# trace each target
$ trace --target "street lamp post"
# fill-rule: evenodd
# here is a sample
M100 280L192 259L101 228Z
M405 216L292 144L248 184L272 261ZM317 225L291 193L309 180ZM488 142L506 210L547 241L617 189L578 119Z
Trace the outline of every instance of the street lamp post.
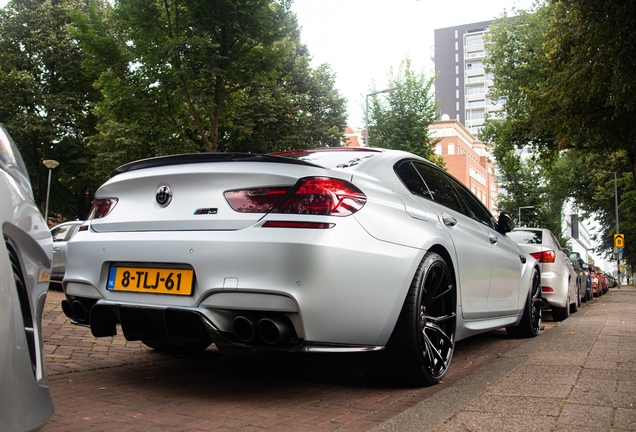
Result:
M366 95L365 106L365 143L368 148L369 146L369 142L368 121L368 97L371 96L378 94L392 92L400 89L399 86L396 86L372 93Z
M535 206L520 206L518 212L519 212L518 221L518 225L521 226L521 209L531 208L535 208Z
M594 174L614 174L615 190L615 207L616 229L616 234L620 234L619 229L619 219L618 206L617 183L617 172L593 171ZM617 269L618 289L622 288L621 287L621 275L620 258L620 254L617 253Z
M54 160L46 159L48 160L43 160L43 164L47 167L49 171L48 176L48 182L46 200L45 217L44 219L46 224L47 230L48 228L48 216L49 198L51 181L51 177L52 169L56 168L59 164L60 163Z

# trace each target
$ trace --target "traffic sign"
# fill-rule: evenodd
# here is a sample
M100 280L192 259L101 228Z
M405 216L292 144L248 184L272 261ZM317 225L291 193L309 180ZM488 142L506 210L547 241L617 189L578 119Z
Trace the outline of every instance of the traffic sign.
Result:
M614 247L619 248L623 248L624 246L625 239L624 238L624 234L615 234L614 237Z

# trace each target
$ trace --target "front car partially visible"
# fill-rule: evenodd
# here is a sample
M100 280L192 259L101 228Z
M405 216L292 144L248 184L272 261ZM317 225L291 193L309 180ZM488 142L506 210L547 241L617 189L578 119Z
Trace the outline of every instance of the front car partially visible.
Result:
M48 388L44 384L46 377L46 365L44 355L41 322L51 270L52 242L49 230L34 202L28 175L21 157L14 143L2 125L0 125L0 222L4 240L0 249L0 350L2 357L0 364L0 429L4 431L37 430L53 415L54 407Z

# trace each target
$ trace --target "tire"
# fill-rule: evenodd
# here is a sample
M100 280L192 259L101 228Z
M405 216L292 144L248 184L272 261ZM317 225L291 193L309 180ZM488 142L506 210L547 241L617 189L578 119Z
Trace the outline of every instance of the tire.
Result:
M576 313L578 310L581 302L580 301L580 292L577 287L577 295L576 293L577 298L575 302L570 304L569 306L570 310L570 313Z
M521 321L517 326L512 326L506 327L507 334L515 338L529 338L537 336L540 330L542 317L541 300L541 289L540 276L538 271L535 267L531 279L531 286L529 290L526 303Z
M153 338L151 339L145 339L141 340L142 343L149 347L159 351L174 353L179 354L192 354L204 351L211 343L205 342L194 345L180 346L176 346L172 344L165 338Z
M456 322L456 291L453 277L444 259L438 253L428 252L420 264L413 280L392 334L384 350L374 353L375 366L382 373L386 374L394 380L412 386L436 385L445 375L450 365L454 349Z
M570 313L570 307L569 303L570 299L569 294L567 299L565 308L556 307L552 307L552 315L554 320L557 321L563 321L569 317Z

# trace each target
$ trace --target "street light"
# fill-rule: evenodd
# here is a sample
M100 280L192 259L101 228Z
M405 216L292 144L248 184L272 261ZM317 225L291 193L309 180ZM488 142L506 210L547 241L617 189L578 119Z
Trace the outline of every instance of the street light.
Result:
M60 163L54 160L43 160L43 164L49 169L48 178L48 182L46 200L45 218L44 218L46 225L47 230L48 228L48 216L49 198L51 179L51 175L52 169L56 168L59 164Z
M616 234L619 234L619 219L618 206L617 183L617 172L594 171L593 174L614 174L615 190L615 206L616 228ZM621 287L621 280L620 282L621 275L620 258L620 254L617 253L617 263L618 289L622 288Z
M366 95L365 108L365 143L367 147L369 147L369 143L368 122L368 97L371 96L378 94L392 92L400 89L399 86L396 86L372 93Z
M519 221L518 225L521 226L521 209L534 208L536 207L534 206L521 206L518 211L519 213Z

